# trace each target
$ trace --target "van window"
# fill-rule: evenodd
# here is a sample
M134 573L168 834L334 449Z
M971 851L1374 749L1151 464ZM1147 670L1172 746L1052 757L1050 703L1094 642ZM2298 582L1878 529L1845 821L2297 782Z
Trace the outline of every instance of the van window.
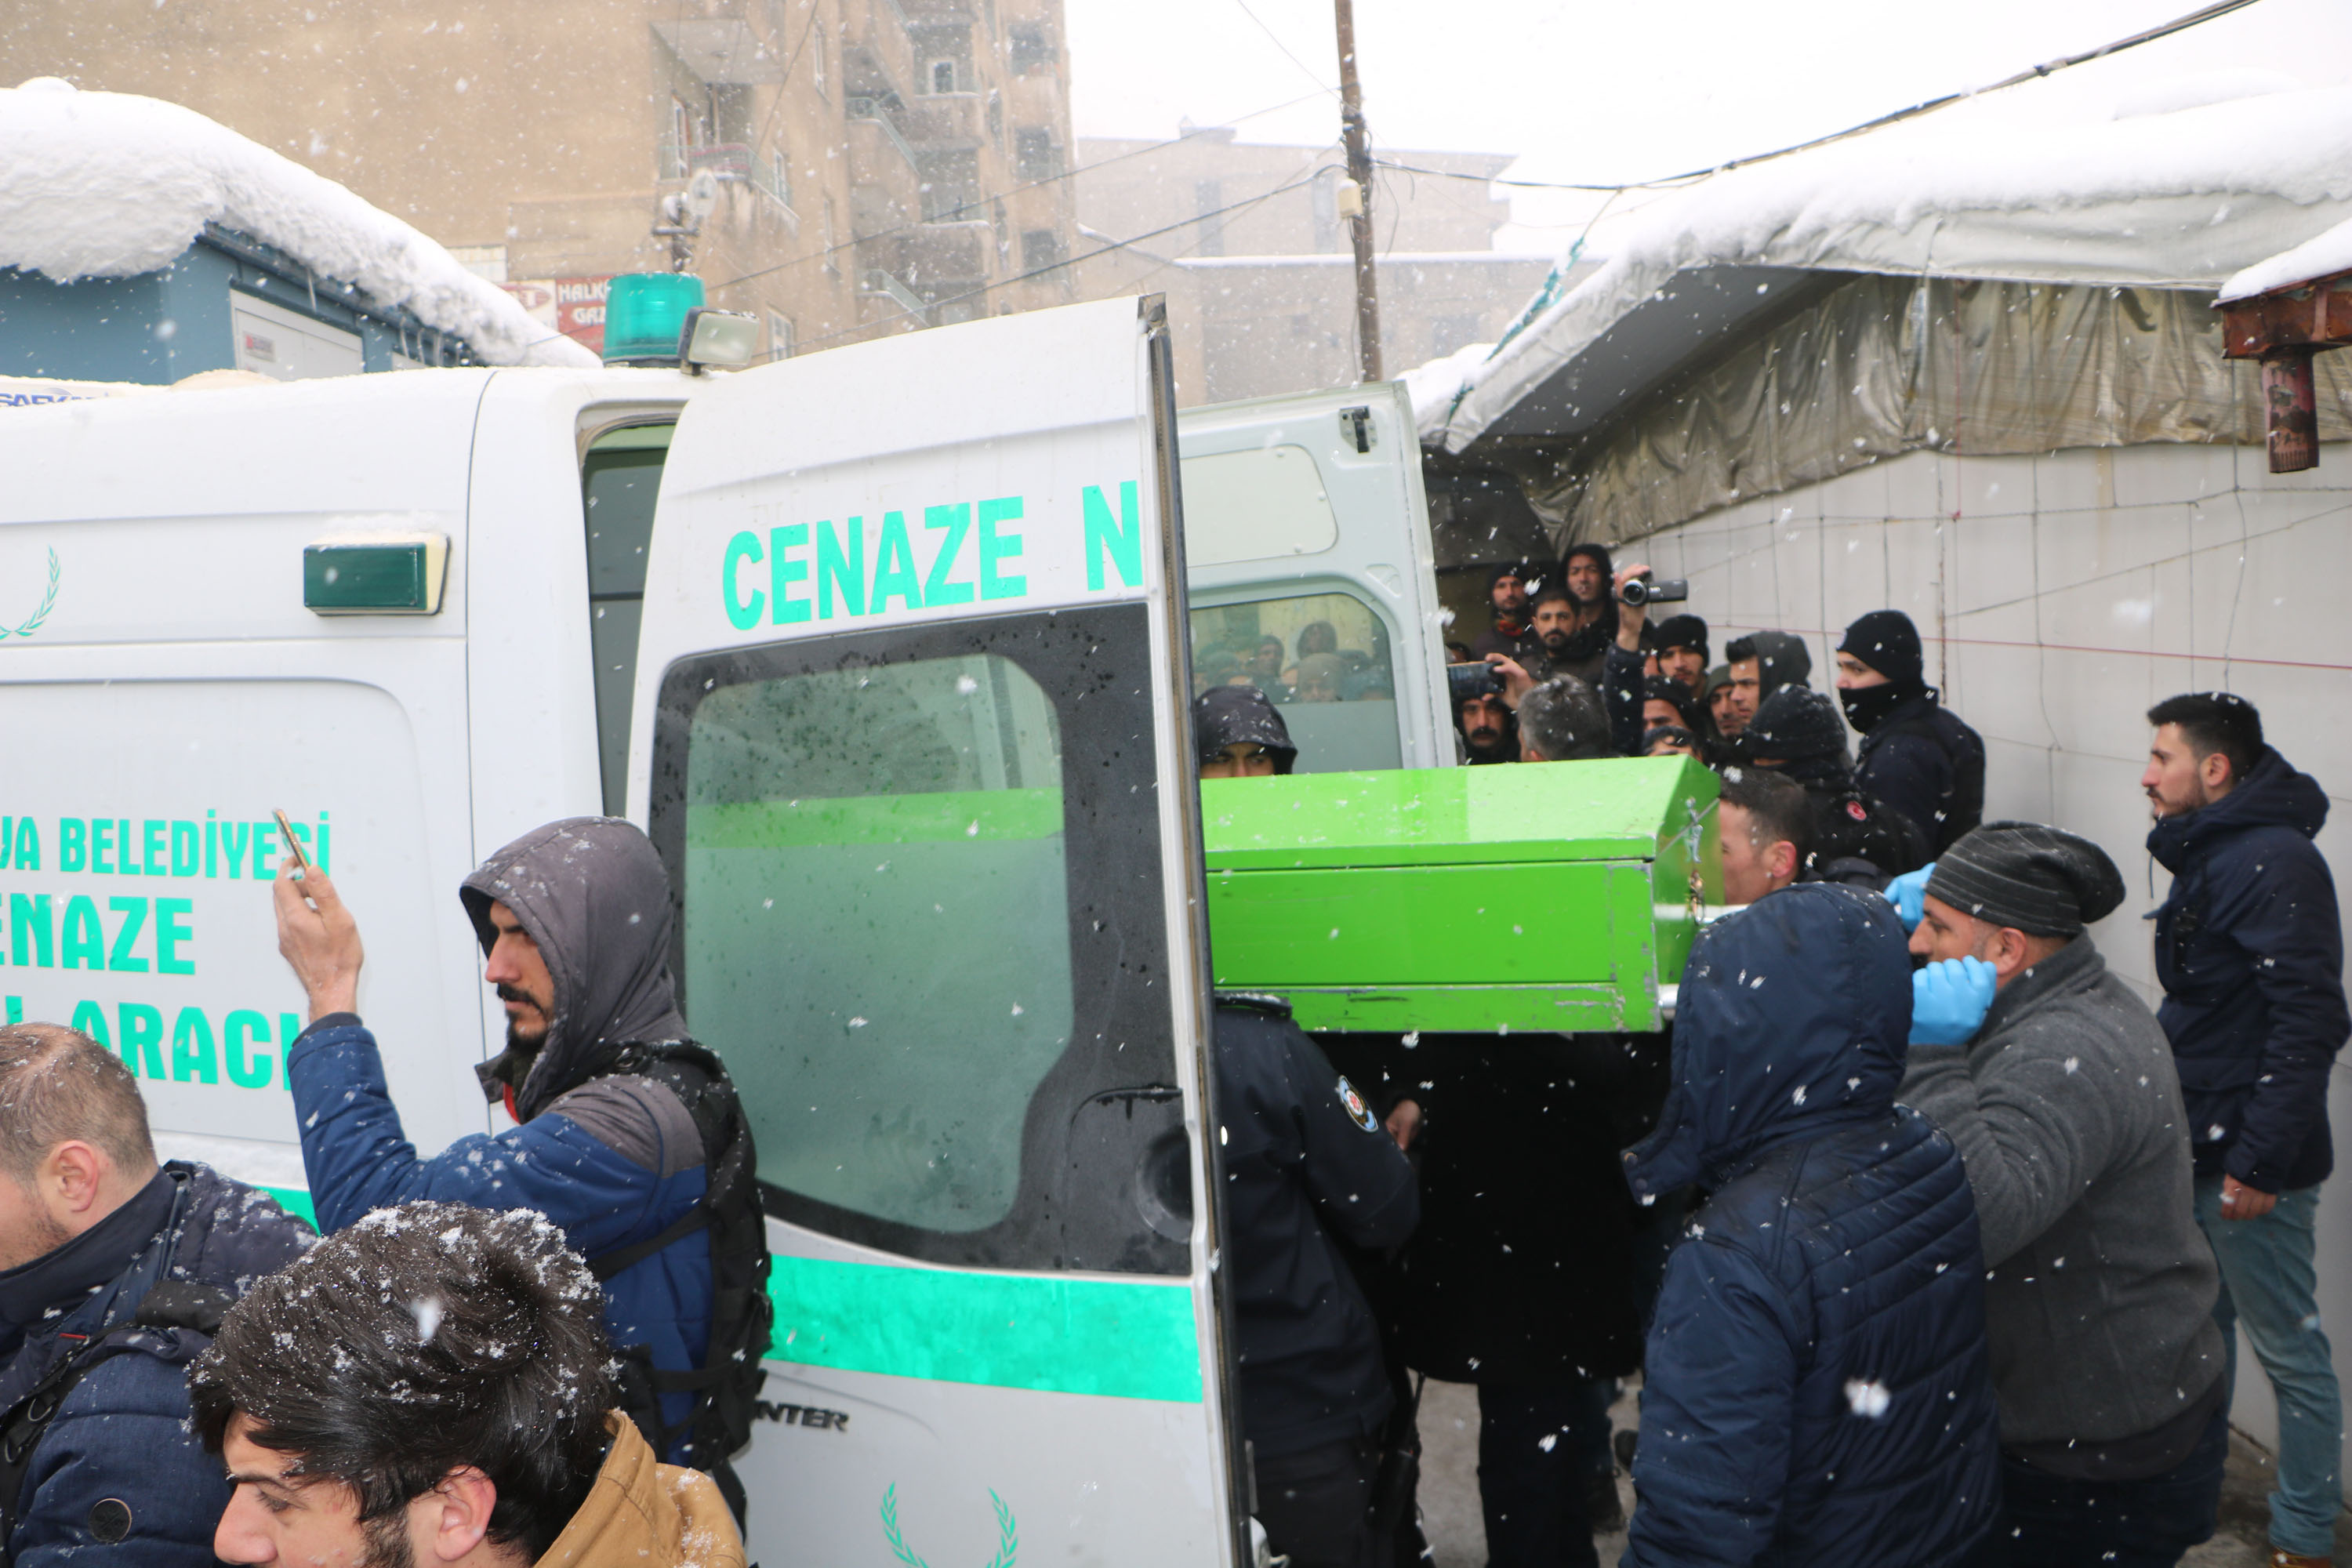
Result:
M632 426L606 433L593 443L583 461L583 510L588 568L590 633L604 813L625 815L631 708L649 542L661 475L674 425Z
M1339 523L1314 458L1306 447L1294 444L1278 445L1185 458L1181 462L1186 559L1191 568L1317 553L1339 542Z
M653 833L682 884L678 973L690 1026L727 1060L752 1122L770 1212L847 1239L943 1261L1063 1267L1065 1193L1088 1155L1073 1145L1072 1119L1091 1095L1171 1083L1154 796L1148 691L1097 679L1112 648L1149 659L1140 607L1119 607L793 643L682 661L665 677L656 739ZM1181 1271L1176 1252L1114 1266Z
M1302 773L1389 769L1402 765L1391 640L1385 620L1365 602L1344 593L1316 593L1195 609L1190 616L1195 694L1225 684L1256 684L1275 701L1299 751L1293 771Z

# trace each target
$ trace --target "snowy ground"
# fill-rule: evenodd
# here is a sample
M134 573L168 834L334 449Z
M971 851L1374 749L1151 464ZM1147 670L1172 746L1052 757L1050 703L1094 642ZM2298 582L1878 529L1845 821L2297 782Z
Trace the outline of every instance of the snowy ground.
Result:
M1425 1531L1434 1552L1436 1568L1482 1568L1486 1557L1476 1482L1477 1405L1474 1387L1430 1381L1424 1387L1421 1416L1424 1458L1420 1498ZM2267 1559L2263 1545L2270 1460L2263 1451L2233 1434L2220 1534L2183 1558L2183 1568L2261 1568ZM1625 1545L1623 1534L1601 1536L1596 1543L1603 1568L1615 1564ZM1631 1386L1612 1414L1620 1428L1635 1425L1637 1388ZM2336 1561L2352 1563L2352 1522L2338 1520ZM1620 1495L1629 1513L1634 1501L1629 1479L1619 1478Z

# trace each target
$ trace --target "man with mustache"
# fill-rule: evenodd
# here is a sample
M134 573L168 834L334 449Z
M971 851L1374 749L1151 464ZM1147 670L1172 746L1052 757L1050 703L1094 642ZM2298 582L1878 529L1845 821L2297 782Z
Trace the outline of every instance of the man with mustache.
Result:
M323 873L282 868L275 889L280 949L308 993L310 1026L287 1052L287 1071L320 1231L332 1234L375 1209L419 1199L543 1213L606 1283L606 1330L619 1358L623 1403L663 1460L710 1471L740 1518L743 1498L726 1459L748 1439L772 1312L751 1133L723 1065L688 1037L667 967L673 907L664 866L644 833L619 818L581 817L544 825L495 853L459 889L509 1023L505 1051L477 1069L488 1098L503 1103L519 1126L497 1135L468 1135L437 1156L422 1156L404 1136L375 1041L356 1011L363 951L355 921Z

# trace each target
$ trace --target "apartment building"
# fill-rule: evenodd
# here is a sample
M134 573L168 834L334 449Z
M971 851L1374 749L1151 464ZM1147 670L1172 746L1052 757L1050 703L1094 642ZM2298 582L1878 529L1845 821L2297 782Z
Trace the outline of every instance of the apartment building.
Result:
M1059 0L545 0L526 8L495 0L23 0L0 13L0 81L58 75L87 89L138 93L184 103L341 183L425 231L520 298L551 330L601 347L604 282L620 271L668 269L681 254L709 286L711 303L756 314L776 356L896 331L1037 307L1076 297L1067 260L1074 231L1066 59ZM697 223L664 223L664 203L707 170L717 184L717 205Z
M1337 142L1324 148L1240 142L1232 128L1185 128L1170 142L1089 138L1078 143L1077 217L1085 253L1079 282L1087 295L1164 290L1169 296L1180 399L1188 405L1348 384L1357 378L1352 246L1340 202L1345 163ZM1545 279L1547 259L1495 253L1494 234L1509 219L1508 203L1493 197L1489 182L1511 163L1511 155L1381 148L1383 167L1373 193L1385 372L1391 375L1476 342L1494 342Z

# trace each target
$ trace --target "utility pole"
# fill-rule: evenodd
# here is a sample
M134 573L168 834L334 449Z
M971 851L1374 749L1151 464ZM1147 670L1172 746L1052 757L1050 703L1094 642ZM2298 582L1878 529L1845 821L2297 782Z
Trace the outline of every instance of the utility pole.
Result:
M1360 381L1369 384L1383 380L1374 256L1374 234L1371 206L1372 172L1357 68L1352 0L1335 0L1342 105L1342 121L1348 172L1358 195L1350 220L1355 262L1356 331Z

